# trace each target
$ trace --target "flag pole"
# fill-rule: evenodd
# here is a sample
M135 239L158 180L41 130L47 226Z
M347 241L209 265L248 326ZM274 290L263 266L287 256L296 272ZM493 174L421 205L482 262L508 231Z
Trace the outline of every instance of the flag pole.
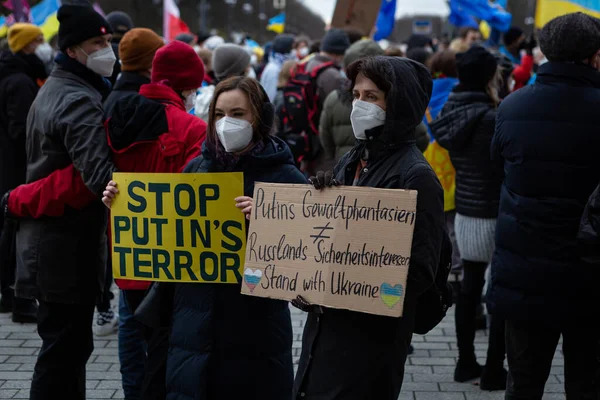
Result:
M170 0L163 0L163 36L165 40L167 43L171 40L169 32L170 32L169 22L168 5L168 1Z

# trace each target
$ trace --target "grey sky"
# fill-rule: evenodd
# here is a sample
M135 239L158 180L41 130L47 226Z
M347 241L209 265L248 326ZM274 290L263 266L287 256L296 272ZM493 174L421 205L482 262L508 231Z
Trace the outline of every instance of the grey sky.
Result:
M447 4L445 0L397 0L397 17L408 14L426 14L447 16L449 12ZM330 21L336 4L336 0L304 0L303 3L315 12L321 15L326 22Z

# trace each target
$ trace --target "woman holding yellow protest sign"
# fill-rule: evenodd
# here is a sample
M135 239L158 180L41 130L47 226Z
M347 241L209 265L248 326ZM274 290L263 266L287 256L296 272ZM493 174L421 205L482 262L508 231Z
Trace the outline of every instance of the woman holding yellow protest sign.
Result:
M240 295L240 284L227 285L202 283L193 284L183 283L176 285L167 375L168 398L219 399L236 399L291 400L293 377L292 352L292 329L288 303L284 301ZM264 90L255 79L236 77L218 83L210 108L207 136L201 155L190 163L184 171L191 173L224 172L244 172L244 197L236 199L239 208L246 213L250 213L255 182L286 183L307 183L305 178L296 167L290 150L283 141L271 135L273 129L274 111Z

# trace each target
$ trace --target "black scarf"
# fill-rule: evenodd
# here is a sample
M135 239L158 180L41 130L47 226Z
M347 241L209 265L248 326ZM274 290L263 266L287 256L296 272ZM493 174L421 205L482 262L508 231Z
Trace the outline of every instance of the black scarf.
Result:
M238 167L241 161L244 161L246 158L261 154L266 147L266 143L264 141L260 140L244 153L239 155L236 155L232 153L227 153L220 143L216 144L216 146L208 141L205 141L205 149L203 154L215 160L219 171L224 172L230 172L235 171Z
M44 81L48 76L47 72L46 67L42 61L34 54L24 54L18 53L16 56L20 58L23 62L27 64L30 69L28 74L34 81L39 80Z
M58 53L54 61L65 70L72 73L81 78L94 87L102 96L102 101L104 101L111 91L111 84L109 80L97 74L76 60L63 53Z

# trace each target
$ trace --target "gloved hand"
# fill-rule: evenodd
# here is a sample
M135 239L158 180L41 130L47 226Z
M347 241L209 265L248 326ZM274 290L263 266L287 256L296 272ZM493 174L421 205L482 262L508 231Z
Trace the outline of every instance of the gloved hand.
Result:
M320 190L326 187L338 186L342 185L333 177L333 171L320 171L314 176L309 178L309 182L316 188L314 189Z
M538 45L535 37L532 33L527 39L524 44L524 48L527 54L532 56L533 54L533 49Z
M298 295L295 299L291 301L291 304L302 311L307 312L312 312L320 314L324 313L320 305L313 305L311 304L305 299L300 295Z
M10 190L3 195L1 200L0 201L0 206L2 211L2 215L3 219L7 219L12 218L12 216L9 211L8 206L9 197L11 192Z

